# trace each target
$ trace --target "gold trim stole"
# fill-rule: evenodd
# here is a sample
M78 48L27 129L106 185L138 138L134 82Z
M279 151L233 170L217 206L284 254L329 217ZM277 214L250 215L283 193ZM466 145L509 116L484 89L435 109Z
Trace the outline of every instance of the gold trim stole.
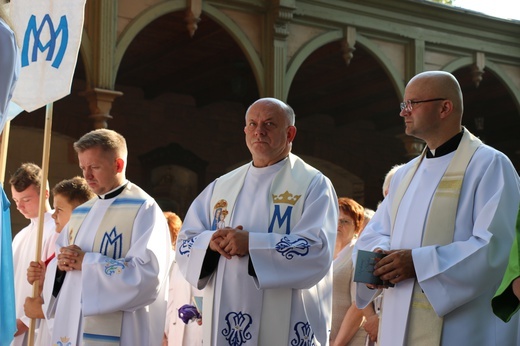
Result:
M269 223L272 233L289 234L302 216L304 199L309 186L318 171L293 154L290 154L284 165L276 175L271 186L269 200L270 206ZM263 295L262 314L260 325L259 345L288 345L291 314L292 289L283 288L281 289L265 289ZM216 208L210 210L210 222L215 216L215 210L225 205L232 221L236 200L241 190L251 163L238 168L219 178L216 182L211 201L211 206ZM212 326L213 310L213 279L205 289L205 296L203 302L204 324ZM212 335L210 331L214 328L205 328L204 339L204 344L212 345L211 341ZM278 219L276 224L276 216L287 215L287 208L293 208L288 219ZM285 214L281 210L285 207ZM211 293L207 292L208 286Z
M92 252L99 252L110 258L105 264L105 274L109 277L123 271L126 265L124 259L131 245L131 240L134 222L138 212L148 197L146 193L134 184L128 183L127 187L114 200L105 213L96 234L92 248ZM119 311L112 313L84 317L83 345L119 345L120 341L123 312ZM69 241L72 245L81 229L81 225L93 206L99 199L94 198L74 210L69 223Z
M455 228L455 222L457 209L465 171L473 155L482 142L468 131L464 129L463 137L446 171L441 179L433 197L427 219L421 247L433 245L443 246L452 242ZM437 315L417 281L415 281L413 290L412 307L409 315L406 341L406 345L440 345L442 333L443 318ZM392 234L400 203L427 151L426 147L421 156L414 165L406 174L398 186L391 207L391 220Z

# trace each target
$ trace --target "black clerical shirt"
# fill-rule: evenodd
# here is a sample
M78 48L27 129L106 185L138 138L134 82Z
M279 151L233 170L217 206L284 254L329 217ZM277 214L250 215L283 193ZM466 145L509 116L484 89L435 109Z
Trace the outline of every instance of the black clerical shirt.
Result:
M448 154L456 150L458 147L462 138L464 132L464 128L461 132L454 136L450 139L434 150L435 154L432 153L429 148L427 148L426 157L427 158L435 158L443 156Z

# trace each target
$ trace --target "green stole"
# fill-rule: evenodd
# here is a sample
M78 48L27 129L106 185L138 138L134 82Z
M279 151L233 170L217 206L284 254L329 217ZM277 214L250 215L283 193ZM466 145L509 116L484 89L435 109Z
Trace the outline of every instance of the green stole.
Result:
M473 155L482 142L468 131L464 129L463 137L455 153L434 194L428 214L421 247L434 245L441 246L451 243L454 235L456 214L465 171ZM442 331L443 319L437 315L416 280L413 291L412 304L408 320L406 345L422 345L427 346L440 345ZM426 147L421 156L414 165L406 174L398 186L391 207L391 215L392 234L400 203L417 170L425 156Z
M130 248L134 221L138 212L147 199L146 193L135 185L129 183L122 193L116 196L104 215L96 234L92 248L92 252L99 252L112 259L105 264L105 271L110 275L117 275L126 265L124 258ZM120 341L123 312L119 311L111 313L84 317L83 345L119 345ZM73 244L87 215L99 198L94 198L75 209L69 221L69 243Z
M505 322L509 322L512 317L520 308L520 303L513 291L512 286L513 281L520 276L520 228L520 211L518 214L516 228L516 236L511 248L508 266L500 286L499 287L492 300L492 307L495 314Z
M318 171L293 154L289 155L284 165L276 175L271 186L269 199L270 207L270 228L273 233L288 234L302 216L304 199L309 186ZM290 328L292 289L282 288L278 289L264 289L260 328L259 345L269 346L274 345L288 345L289 332ZM233 220L233 213L235 209L236 200L241 190L251 163L240 167L221 177L216 181L210 204L214 208L210 212L210 225L220 207L220 213L231 215L229 220ZM205 294L203 302L203 310L205 314L203 318L205 325L212 326L213 310L213 280L211 280L205 290L209 287L211 294ZM275 213L285 207L286 212L291 207L289 219L284 222L276 223ZM212 328L204 328L204 344L212 345ZM233 224L228 222L228 226Z

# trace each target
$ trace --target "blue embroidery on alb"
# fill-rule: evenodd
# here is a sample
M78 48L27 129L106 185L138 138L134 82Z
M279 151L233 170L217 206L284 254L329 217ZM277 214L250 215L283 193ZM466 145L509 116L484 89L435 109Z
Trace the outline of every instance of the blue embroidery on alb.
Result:
M105 273L107 276L111 276L114 274L121 274L122 272L125 268L126 267L124 259L116 260L111 259L107 259L105 265Z
M228 345L233 346L238 346L242 345L252 338L252 334L248 331L252 321L251 315L246 313L238 312L231 312L226 315L225 320L227 327L222 330L222 334L226 339L228 341Z
M310 246L308 241L303 238L299 238L291 242L288 237L283 237L276 245L276 250L283 256L290 260L296 255L302 256L302 257L307 255L309 251Z
M182 255L187 255L187 257L189 257L191 249L193 245L196 238L197 237L190 239L186 240L183 240L181 245L179 249L179 254Z
M60 340L57 341L55 345L60 346L71 346L72 344L72 343L68 337L60 337Z
M144 203L146 201L143 199L134 198L122 197L118 197L112 204L112 206L119 205L119 206L123 205L123 206L131 204L138 205L140 205Z
M315 346L314 338L314 334L309 323L299 322L294 325L295 337L291 341L291 346Z
M58 341L57 344L59 346L71 346L72 344L73 343L69 342L64 343L60 341Z
M100 248L99 252L106 256L112 257L113 259L117 259L122 257L122 244L123 240L122 238L122 234L116 234L115 226L110 233L105 233L101 242ZM109 254L112 253L112 256Z
M278 227L281 229L286 220L287 221L286 225L286 229L285 233L290 235L290 223L291 215L293 207L292 206L288 206L283 216L281 216L280 205L276 204L275 203L273 215L268 229L268 233L273 233L274 225L275 225L275 221L278 221Z

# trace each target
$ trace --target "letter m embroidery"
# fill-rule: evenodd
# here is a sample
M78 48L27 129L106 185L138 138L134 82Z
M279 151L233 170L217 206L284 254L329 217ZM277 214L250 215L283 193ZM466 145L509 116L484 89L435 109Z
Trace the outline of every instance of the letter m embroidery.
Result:
M118 259L122 257L122 234L117 235L115 226L110 233L105 233L101 242L100 249L100 253L108 257L112 257L114 259Z
M278 225L277 225L280 230L286 221L286 226L285 233L288 234L290 233L290 224L291 214L293 207L291 206L287 206L287 208L284 213L282 217L281 213L280 206L279 204L275 204L274 207L274 211L270 224L268 231L270 233L272 233L275 225L276 220Z
M31 62L36 62L38 57L38 51L43 53L46 49L47 51L46 61L51 61L54 55L58 39L61 34L61 39L57 53L51 66L58 69L64 57L68 42L68 36L69 36L67 19L65 15L61 17L56 30L53 22L48 13L46 14L43 19L39 27L37 27L36 17L34 14L30 17L24 37L21 57L22 63L22 67L29 66L29 61L31 34L33 38ZM42 37L48 38L50 39L44 45L41 41ZM43 32L47 26L48 30Z

